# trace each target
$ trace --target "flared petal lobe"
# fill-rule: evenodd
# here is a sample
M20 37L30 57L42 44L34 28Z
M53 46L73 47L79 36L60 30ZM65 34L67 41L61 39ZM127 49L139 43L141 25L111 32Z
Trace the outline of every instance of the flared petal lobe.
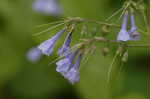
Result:
M71 84L74 84L80 81L80 75L79 70L74 69L76 68L71 68L70 71L69 71L65 74L65 78L68 79Z
M118 35L117 40L120 41L126 41L130 40L130 37L127 31L125 30L121 30Z
M71 64L72 64L69 58L64 58L66 59L63 59L57 62L56 64L57 66L56 71L62 73L62 74L68 72L69 69Z

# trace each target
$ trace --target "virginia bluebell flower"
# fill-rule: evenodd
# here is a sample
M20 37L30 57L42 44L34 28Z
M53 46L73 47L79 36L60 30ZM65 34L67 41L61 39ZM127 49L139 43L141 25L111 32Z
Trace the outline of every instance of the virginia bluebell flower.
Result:
M74 52L72 52L65 57L65 58L61 60L56 63L57 66L56 71L61 73L63 75L68 72L69 68L73 65L73 62L75 58L78 53L78 50Z
M59 49L58 54L61 56L68 54L65 52L69 52L70 48L70 44L72 39L72 33L69 33L66 39L66 40L61 48Z
M49 56L50 55L51 55L55 46L56 41L60 38L60 37L66 30L67 29L64 29L60 31L54 36L48 40L47 40L38 46L38 47L42 52L44 54Z
M30 49L29 50L26 55L27 59L31 62L36 62L40 60L42 56L42 54L40 50L36 47L34 47Z
M51 14L53 16L60 16L62 14L62 10L59 4L58 5L58 0L36 0L33 4L33 9L38 12L46 14Z
M129 33L127 31L127 27L128 19L128 15L129 15L127 11L124 15L123 20L122 26L117 38L118 41L128 41L130 38Z
M73 84L77 82L79 82L80 78L80 74L79 70L82 57L82 54L80 54L77 59L75 63L76 64L73 64L71 68L68 72L64 74L64 77L69 80L69 82Z
M136 40L134 41L139 40L140 40L140 34L141 33L137 32L137 28L138 29L135 23L135 19L133 14L131 14L130 18L131 16L131 29L129 30L130 40Z

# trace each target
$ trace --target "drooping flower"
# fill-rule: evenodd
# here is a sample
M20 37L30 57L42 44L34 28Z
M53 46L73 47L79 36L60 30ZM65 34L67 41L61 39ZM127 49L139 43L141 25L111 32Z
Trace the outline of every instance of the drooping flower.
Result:
M35 2L33 4L33 9L38 12L46 14L51 14L53 16L60 16L62 14L62 10L58 2L58 0L35 0Z
M141 33L137 32L137 28L138 29L135 23L135 18L133 14L132 13L130 17L131 19L131 29L129 30L130 40L136 40L134 41L139 40L140 40L140 34Z
M74 84L80 81L80 74L79 69L71 68L70 71L69 71L65 74L65 78L68 79L71 84Z
M124 15L123 20L122 26L117 38L117 41L128 41L130 38L129 34L127 30L128 16L129 15L127 11Z
M69 34L66 39L66 40L62 46L58 51L58 53L60 56L64 56L62 55L66 56L67 53L68 55L67 51L68 53L70 49L70 45L72 38L72 33L69 33Z
M49 39L44 42L37 47L42 51L43 54L50 56L48 55L51 55L55 46L56 42L60 37L66 30L67 29L62 29L64 30L59 31L56 35Z
M34 47L30 49L29 50L26 55L27 59L31 62L37 62L41 59L42 55L41 51L36 47Z
M72 65L71 69L65 74L64 75L65 78L69 80L69 82L73 84L77 82L79 82L80 78L80 74L79 70L82 57L82 54L80 54L77 59L74 65Z
M72 52L63 59L57 62L56 64L57 66L56 71L61 73L63 75L68 72L69 69L73 63L73 62L75 58L78 53L78 50L74 52Z

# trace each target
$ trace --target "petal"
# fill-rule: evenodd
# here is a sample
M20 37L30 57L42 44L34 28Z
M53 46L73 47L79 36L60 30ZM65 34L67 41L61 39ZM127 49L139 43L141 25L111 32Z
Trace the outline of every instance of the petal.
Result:
M127 11L124 15L122 25L121 29L122 28L124 30L128 29L127 28L128 18L129 15Z
M136 31L134 32L130 35L130 40L136 41L140 40L141 37L139 32Z
M135 18L133 14L132 13L130 17L131 19L131 27L136 27L135 20Z
M130 40L131 40L135 41L140 40L140 34L141 33L137 32L137 30L138 29L135 23L135 19L133 13L131 16L131 29L129 30Z
M65 45L64 45L58 50L58 54L61 56L66 56L68 52L70 49L70 47Z
M55 46L56 41L60 38L60 37L66 30L67 29L64 29L60 31L54 36L48 40L47 40L38 46L38 47L42 52L44 54L49 56L50 55L51 55Z
M131 34L132 34L132 33L137 31L137 27L132 27L129 31L128 33Z
M130 40L130 37L127 31L125 30L121 30L118 35L117 40L120 41L126 41Z
M65 74L64 75L65 78L67 79L73 84L77 82L79 82L80 78L80 75L79 70L80 64L83 54L81 53L78 57L75 64L74 64L70 70L70 71Z
M71 63L69 59L67 58L61 60L56 63L57 67L56 70L57 72L64 73L68 71L70 67Z
M43 0L36 0L33 4L33 9L36 11L40 12L44 12L44 8L46 4L47 3Z
M38 12L46 14L50 14L54 16L60 16L62 14L62 10L60 6L56 0L36 0L33 4L33 9Z
M60 49L59 48L58 55L62 56L65 55L66 57L67 51L71 50L70 49L70 45L72 38L72 33L68 33L70 34L68 35L65 42L61 48Z
M43 54L48 55L48 56L52 54L56 40L50 39L44 42L40 45L38 47L42 52Z
M73 84L79 82L80 78L80 74L79 71L74 68L70 68L72 69L64 75L65 78L69 80L69 82Z
M55 1L57 0L49 0L47 3L46 7L45 5L45 12L48 13L49 13L55 16L58 16L62 14L62 9L61 9L59 4L57 4L59 3Z
M36 62L40 60L42 55L41 51L36 47L29 49L29 51L27 53L27 59L32 62Z

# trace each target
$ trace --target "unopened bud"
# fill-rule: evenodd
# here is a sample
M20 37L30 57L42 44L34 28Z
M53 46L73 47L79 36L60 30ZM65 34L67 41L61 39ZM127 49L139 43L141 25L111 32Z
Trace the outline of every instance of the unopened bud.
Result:
M103 35L107 35L110 31L110 26L108 25L103 25L102 27L102 31Z
M109 48L105 47L106 48L102 48L102 50L101 50L103 55L105 56L108 55L109 51L110 52Z
M117 48L117 54L123 53L124 49L122 46L119 46L118 50Z
M127 51L123 54L122 58L122 62L127 62L128 60L128 51Z

